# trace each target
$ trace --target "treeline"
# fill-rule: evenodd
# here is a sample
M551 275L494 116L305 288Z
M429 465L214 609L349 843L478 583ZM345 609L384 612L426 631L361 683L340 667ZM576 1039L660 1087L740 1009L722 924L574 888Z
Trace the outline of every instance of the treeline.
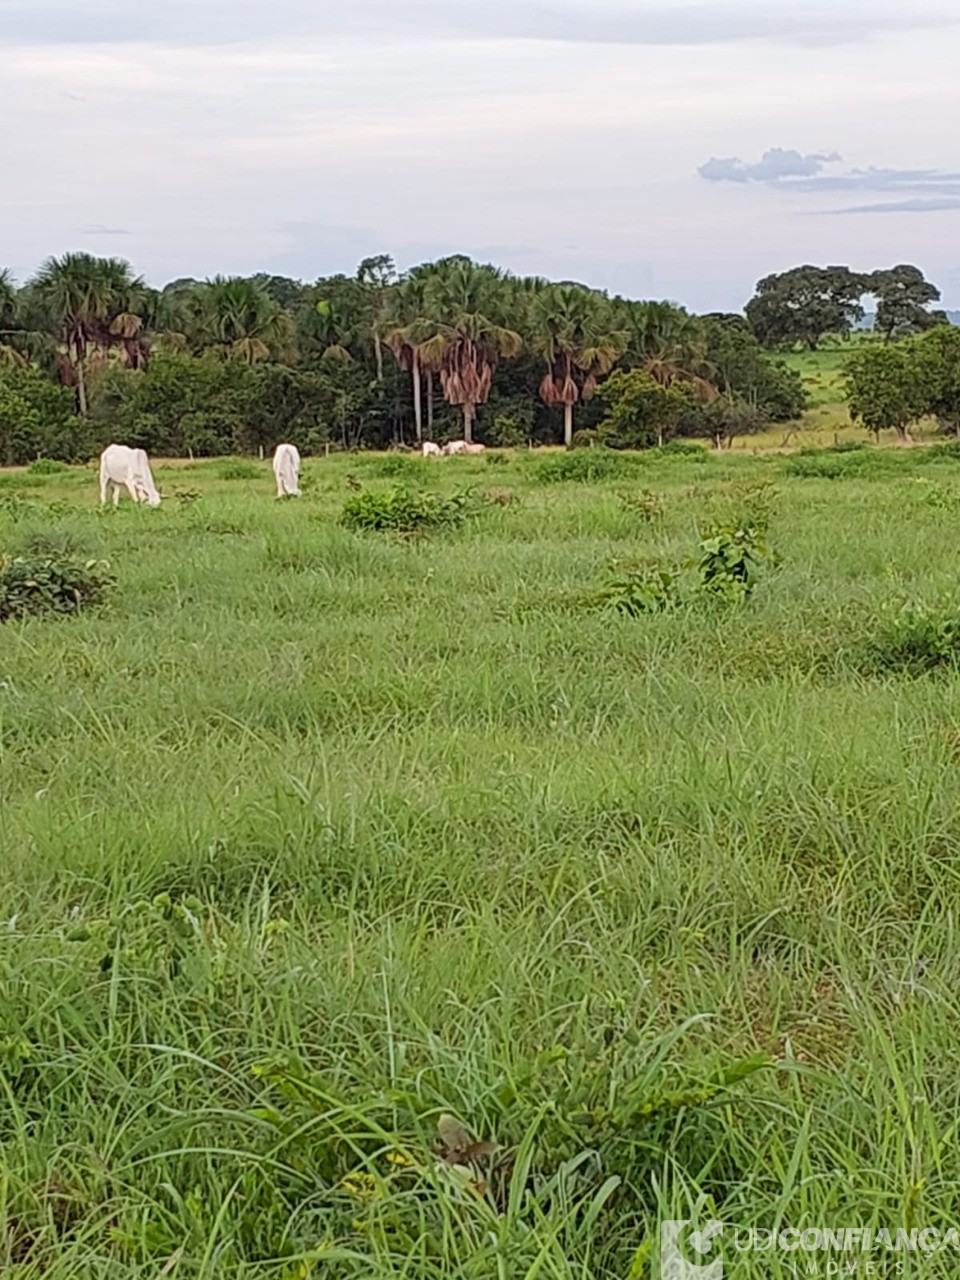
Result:
M806 405L800 377L768 356L744 316L694 316L675 304L618 299L577 284L521 278L457 255L399 275L389 257L365 259L354 276L338 275L309 284L279 276L177 280L161 290L150 289L124 261L74 253L48 262L22 287L0 271L0 463L11 465L43 456L71 461L93 456L115 438L160 455L213 455L269 449L284 438L308 453L326 447L381 448L422 439L478 438L495 445L601 442L612 447L645 447L676 436L708 437L718 445L775 421L794 420Z

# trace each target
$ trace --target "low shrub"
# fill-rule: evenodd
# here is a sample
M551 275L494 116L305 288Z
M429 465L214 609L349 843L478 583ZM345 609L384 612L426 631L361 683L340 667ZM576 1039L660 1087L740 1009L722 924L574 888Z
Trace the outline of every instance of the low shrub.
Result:
M918 477L915 481L922 501L931 508L949 513L954 513L960 510L960 496L955 487Z
M415 491L404 487L396 487L384 492L359 491L345 501L340 523L355 531L385 531L408 534L458 528L477 507L472 491L464 491L448 497L433 493Z
M576 483L590 483L602 480L622 479L635 474L644 465L637 455L616 452L603 448L593 448L553 454L536 460L533 476L541 483L548 484L571 482Z
M571 440L571 449L582 449L600 447L606 447L609 433L596 428L581 428L574 433Z
M648 523L654 523L662 520L665 510L665 503L662 495L645 489L635 493L631 492L618 495L621 506L625 509L637 515L644 521Z
M633 617L645 614L662 612L680 603L680 583L676 571L653 563L626 572L608 584L598 595L597 602Z
M263 473L263 469L252 461L244 459L230 459L219 465L216 473L219 479L230 481L258 479Z
M488 504L506 507L518 504L521 496L513 489L508 487L495 487L484 491L484 499Z
M804 450L785 461L783 468L785 474L800 478L827 479L863 478L880 478L895 474L905 465L904 455L913 451L881 449L864 446L858 448L854 442L854 447L839 445L832 448Z
M711 493L709 506L714 527L738 529L753 529L760 533L766 533L773 516L780 493L772 481L751 479L732 482L716 489Z
M26 532L14 542L14 554L27 558L60 561L81 556L85 550L82 539L71 529L59 527L48 528Z
M68 557L26 555L0 561L0 622L35 615L43 616L72 614L101 603L114 580L105 562L81 561Z
M29 474L43 476L57 474L68 471L69 467L66 463L52 459L40 457L34 460L27 469Z
M863 667L867 674L902 673L920 675L960 663L960 602L952 599L935 603L901 602L886 609L883 623L867 645Z
M423 474L422 470L423 458L398 453L377 459L366 466L364 470L369 474L388 479L412 479Z
M756 584L759 564L769 554L761 539L761 531L752 526L736 527L714 527L701 541L696 565L700 578L700 591L739 603L751 595Z
M12 522L16 522L34 516L43 519L55 518L66 514L70 509L69 504L61 500L46 502L40 499L12 493L0 496L0 515Z
M679 439L673 439L648 451L652 456L675 457L681 457L701 462L709 462L709 454L707 449L692 442Z
M514 417L507 415L497 416L489 433L489 437L492 444L500 448L522 448L525 443L525 435L522 427Z

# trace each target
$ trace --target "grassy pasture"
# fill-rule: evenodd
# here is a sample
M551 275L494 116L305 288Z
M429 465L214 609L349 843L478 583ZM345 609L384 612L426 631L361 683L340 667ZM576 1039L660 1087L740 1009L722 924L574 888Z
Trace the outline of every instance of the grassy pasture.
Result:
M701 1215L749 1226L952 1226L960 1202L958 1022L960 1015L960 675L950 666L926 678L864 673L863 652L898 603L957 597L959 458L922 449L776 457L631 458L590 484L543 475L544 458L310 460L301 501L275 502L269 465L221 461L156 467L163 507L99 512L93 471L0 474L0 551L53 550L110 560L118 583L109 608L71 620L14 622L0 629L0 823L4 889L0 928L0 1268L14 1280L340 1278L622 1280L655 1275L657 1221ZM634 620L584 602L622 563L685 560L711 521L738 515L763 481L776 486L768 539L781 557L743 608L701 602ZM336 519L353 485L384 489L399 480L435 490L501 490L462 530L419 539L348 533ZM437 1161L437 1118L446 1111L504 1150L480 1171ZM788 1276L796 1255L739 1256L737 1276ZM646 488L662 496L663 517L646 522L624 498ZM954 1254L906 1262L923 1278L956 1275ZM747 1077L758 1053L773 1064Z

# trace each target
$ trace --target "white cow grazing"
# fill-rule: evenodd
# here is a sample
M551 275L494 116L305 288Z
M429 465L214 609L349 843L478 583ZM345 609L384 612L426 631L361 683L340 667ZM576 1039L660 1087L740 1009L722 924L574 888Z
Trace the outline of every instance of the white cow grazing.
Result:
M153 479L147 455L144 450L111 443L103 452L100 459L100 475L101 505L106 504L109 485L113 485L113 498L115 507L119 505L121 488L125 487L135 502L155 507L160 506L161 498Z
M442 450L436 443L428 441L422 442L422 456L425 458L438 458L442 456Z
M273 462L273 467L277 485L277 497L281 498L285 496L300 496L299 477L301 461L300 455L296 447L288 443L281 443L276 449Z
M448 456L452 456L466 452L468 448L466 440L455 440L450 442L443 448L443 453Z

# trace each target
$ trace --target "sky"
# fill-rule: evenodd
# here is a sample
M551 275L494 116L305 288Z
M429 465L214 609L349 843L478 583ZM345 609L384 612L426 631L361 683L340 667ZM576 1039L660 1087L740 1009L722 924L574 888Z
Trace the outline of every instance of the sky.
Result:
M580 281L628 296L669 298L697 310L739 310L761 276L805 262L869 269L915 262L942 288L945 306L960 307L960 145L951 123L960 117L960 7L955 0L293 0L173 0L139 5L127 0L0 0L0 181L0 262L23 281L47 255L76 250L126 257L153 285L178 277L265 271L308 279L354 269L363 256L390 252L401 268L459 251L519 272Z

